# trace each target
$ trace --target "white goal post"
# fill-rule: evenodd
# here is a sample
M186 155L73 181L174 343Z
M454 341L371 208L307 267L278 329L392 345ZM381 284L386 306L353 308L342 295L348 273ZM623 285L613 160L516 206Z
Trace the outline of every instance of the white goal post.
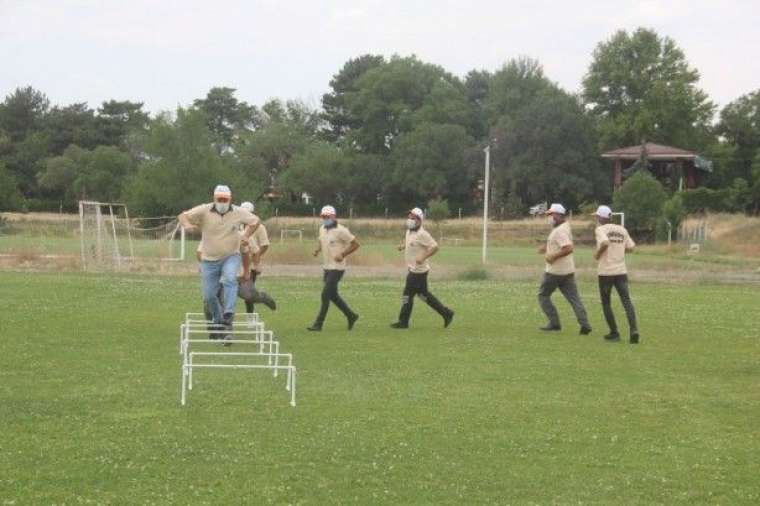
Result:
M185 231L179 224L176 217L170 216L146 218L130 218L127 204L79 200L79 226L82 270L119 270L126 262L135 260L172 261L181 261L185 259Z
M290 235L297 235L299 242L303 242L303 231L300 229L280 229L280 243L284 242L286 237Z

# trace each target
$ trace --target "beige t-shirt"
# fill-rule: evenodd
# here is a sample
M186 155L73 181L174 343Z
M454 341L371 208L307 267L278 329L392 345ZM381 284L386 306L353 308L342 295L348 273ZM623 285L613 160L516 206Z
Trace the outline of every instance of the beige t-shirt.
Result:
M567 222L553 228L552 232L548 236L546 248L547 254L556 254L565 246L573 244L572 233L569 223ZM546 263L546 272L551 274L560 275L565 275L575 273L575 268L573 255L572 253L554 261L552 264Z
M201 242L199 247L202 259L212 261L220 260L240 251L240 239L239 228L240 224L253 225L261 221L257 216L237 206L232 205L228 212L221 216L215 209L212 203L197 206L185 212L191 224L199 227L201 231Z
M433 238L424 228L420 227L417 231L407 230L405 238L405 261L410 272L415 273L424 273L430 271L430 266L427 259L421 264L417 264L416 259L428 250L437 246L437 242Z
M270 246L267 230L262 222L247 241L247 246L244 250L253 256L259 252L263 246ZM251 269L261 273L260 263L252 263Z
M625 262L625 256L626 248L630 249L636 247L627 230L620 225L609 223L597 227L595 232L597 248L605 244L609 245L598 260L598 274L601 276L609 276L627 274L627 270Z
M351 242L355 240L355 236L350 233L349 229L339 224L327 230L324 226L320 226L319 233L319 241L323 257L323 268L326 270L346 270L346 259L344 258L341 262L337 262L335 258L338 254L342 254L348 247Z

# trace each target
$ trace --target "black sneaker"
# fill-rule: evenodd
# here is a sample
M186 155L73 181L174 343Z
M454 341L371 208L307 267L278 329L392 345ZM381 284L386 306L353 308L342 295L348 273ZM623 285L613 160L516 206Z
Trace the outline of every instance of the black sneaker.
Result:
M591 333L592 332L592 328L590 327L581 327L579 333L581 335L587 335Z
M539 330L544 331L560 331L562 326L558 325L552 325L550 324L540 328Z
M631 334L630 339L630 344L639 344L639 336L638 332L635 332Z
M223 346L230 346L232 345L233 337L231 334L225 334L222 340L223 342Z
M450 310L449 311L444 317L444 328L446 328L450 325L452 321L454 316L454 312Z
M347 317L348 323L348 329L350 332L354 326L354 325L359 318L359 315L355 313Z
M620 341L620 337L619 333L615 332L610 332L610 333L604 336L604 339L609 342L618 342Z
M408 329L409 327L409 325L401 322L395 322L390 325L391 328L398 329Z
M305 330L317 332L322 330L322 325L320 324L314 323Z

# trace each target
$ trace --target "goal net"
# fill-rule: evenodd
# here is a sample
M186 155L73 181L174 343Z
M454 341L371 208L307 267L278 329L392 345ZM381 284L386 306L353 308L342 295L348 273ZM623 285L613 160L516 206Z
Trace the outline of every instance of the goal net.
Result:
M185 260L185 234L175 217L137 218L130 219L127 206L122 203L111 203L91 201L79 201L79 225L82 266L84 270L117 270L125 267L127 263L139 260Z

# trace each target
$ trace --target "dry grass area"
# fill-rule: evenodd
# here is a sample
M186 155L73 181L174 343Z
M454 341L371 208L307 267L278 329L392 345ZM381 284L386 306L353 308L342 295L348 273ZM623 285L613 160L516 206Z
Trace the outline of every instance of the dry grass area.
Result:
M737 254L747 256L760 256L760 217L750 217L742 215L719 213L721 214L709 214L705 216L691 217L684 221L684 225L693 227L702 222L706 222L709 233L709 248L723 254Z

